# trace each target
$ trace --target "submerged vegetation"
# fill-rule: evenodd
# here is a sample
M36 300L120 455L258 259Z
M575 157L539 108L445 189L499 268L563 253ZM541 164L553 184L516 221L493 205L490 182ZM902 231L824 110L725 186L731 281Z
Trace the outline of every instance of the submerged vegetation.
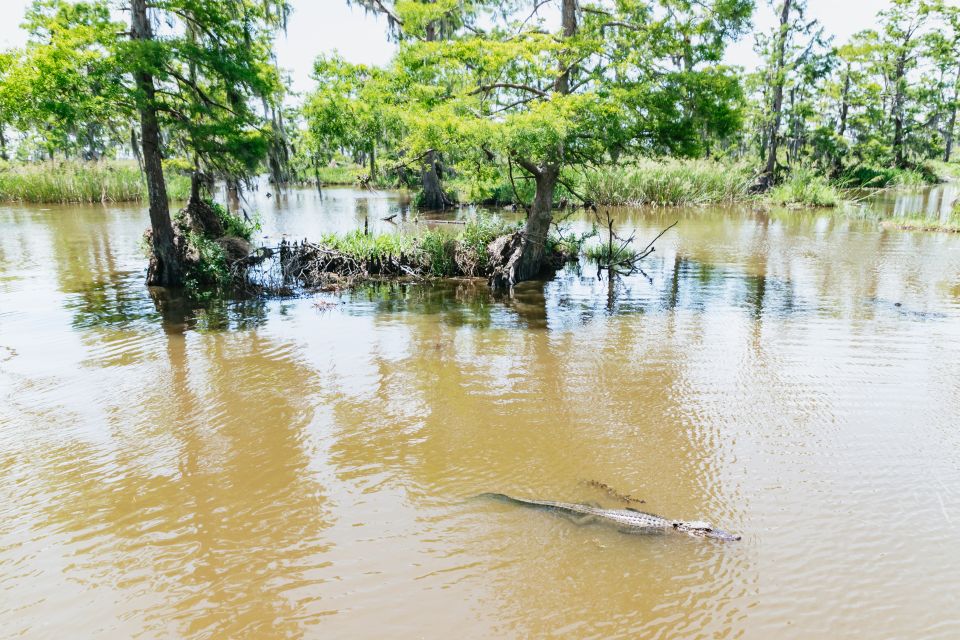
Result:
M0 200L33 203L90 203L113 202L138 202L148 199L147 186L142 173L137 165L131 162L84 162L57 160L40 163L22 164L10 164L0 167ZM190 195L190 178L175 172L167 172L167 196L172 200L185 200Z

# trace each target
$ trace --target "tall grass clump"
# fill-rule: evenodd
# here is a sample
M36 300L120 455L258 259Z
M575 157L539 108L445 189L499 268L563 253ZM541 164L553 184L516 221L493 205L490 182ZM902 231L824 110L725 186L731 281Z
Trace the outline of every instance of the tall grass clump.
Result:
M838 191L829 183L827 179L808 167L800 167L793 170L786 180L772 189L768 196L769 200L775 204L787 206L836 207L841 199Z
M138 202L147 199L146 184L136 164L127 162L97 162L50 161L41 163L10 165L0 169L0 200L33 203L79 203ZM171 173L166 176L168 196L174 201L188 198L190 191L189 177Z
M321 238L319 245L333 251L354 262L365 265L366 271L380 273L402 264L402 271L410 275L427 275L437 277L468 276L484 275L488 267L487 247L495 238L516 231L516 225L509 224L494 216L478 215L466 223L460 231L455 233L448 229L427 229L414 234L401 232L376 235L357 230L344 234L327 234Z
M585 250L585 254L588 259L603 264L613 264L632 259L637 256L637 250L630 245L625 246L619 243L614 243L612 246L607 243L589 245Z
M359 261L386 261L390 259L399 259L412 253L414 246L413 237L409 235L400 233L393 233L376 235L368 234L358 229L345 234L339 234L333 233L325 235L320 239L320 244Z
M919 169L901 169L893 167L878 167L867 165L860 165L846 170L837 181L838 185L843 188L875 188L898 187L919 187L935 183L939 181L937 174L933 169L926 167Z
M753 180L753 173L744 165L733 165L704 160L643 160L629 165L603 168L590 171L586 174L582 186L585 198L599 205L630 205L685 206L732 202L746 198Z

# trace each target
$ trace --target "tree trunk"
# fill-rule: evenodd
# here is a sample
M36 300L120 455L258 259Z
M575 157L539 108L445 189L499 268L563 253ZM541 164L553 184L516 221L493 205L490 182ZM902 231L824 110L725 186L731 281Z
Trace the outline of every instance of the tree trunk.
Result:
M905 160L904 143L905 131L904 114L906 61L903 55L897 61L895 81L895 94L893 106L894 132L893 146L895 166L899 168L905 168Z
M136 127L132 126L130 130L130 143L132 152L138 164L141 173L144 173L144 166L139 139L137 133Z
M495 287L512 286L517 283L538 276L543 270L546 245L552 219L554 189L559 180L561 166L559 162L545 164L539 167L528 161L517 161L534 176L536 183L536 192L523 230L492 243L489 251L492 264L495 268L490 283ZM578 0L562 0L562 11L561 20L564 39L576 36L578 29L577 17ZM561 61L554 87L557 93L564 95L571 93L571 79L575 74L575 65L566 66ZM558 158L563 158L562 149L558 149Z
M188 206L194 203L199 203L201 199L201 173L198 158L194 157L194 166L191 175L191 193Z
M421 172L421 183L422 189L419 199L420 206L425 209L438 210L447 208L452 202L443 190L441 174L438 168L437 152L431 150L426 155ZM438 38L438 22L429 22L425 30L425 41L434 43Z
M784 96L784 79L787 36L789 32L789 25L792 0L784 0L781 13L773 80L773 99L771 107L771 114L772 118L767 136L768 142L764 172L761 181L761 188L765 190L771 187L775 181L775 177L779 139L779 131L782 119L782 112Z
M322 185L319 172L319 163L317 157L313 155L311 164L312 164L317 190L321 200L323 196Z
M142 95L142 101L139 108L141 123L141 143L144 162L144 172L147 180L153 254L147 276L147 284L161 286L180 286L183 282L182 266L175 242L162 166L160 132L155 103L155 88L153 75L144 71L137 71L134 75L137 86ZM153 35L147 12L146 0L131 0L131 40L153 40Z
M562 0L562 20L563 38L569 38L575 36L578 28L577 17L578 0ZM570 91L570 78L573 70L573 66L564 68L561 62L561 67L560 72L555 83L555 89L558 94L568 94Z
M426 156L426 160L421 173L422 189L419 200L419 204L421 208L426 209L438 210L447 208L452 204L450 199L443 190L441 181L436 152L430 151Z
M960 105L960 70L958 70L958 76L956 81L952 105L945 134L945 151L944 162L948 163L951 161L953 145L958 112L958 105Z
M841 97L841 104L839 117L838 136L843 141L847 130L850 106L849 101L849 94L851 86L851 65L848 61L845 75L844 86ZM837 179L843 172L844 166L842 154L836 153L833 159L833 177Z
M369 170L371 181L375 181L377 176L376 157L376 151L375 146L371 146L369 156Z
M844 88L842 94L842 101L840 113L840 121L838 129L838 134L841 138L845 136L849 114L849 93L851 85L851 72L849 63L845 77Z
M947 126L945 138L945 149L944 162L949 163L951 160L954 141L954 134L956 126L958 108L954 103Z
M498 288L509 287L519 282L533 278L543 271L546 243L552 220L553 199L554 191L559 175L559 166L544 167L536 175L536 193L523 229L512 236L507 236L496 241L491 247L500 244L495 251L496 255L491 256L494 272L491 278L491 285Z
M5 133L5 125L0 124L0 159L5 161L9 160L9 157L7 147L7 143Z

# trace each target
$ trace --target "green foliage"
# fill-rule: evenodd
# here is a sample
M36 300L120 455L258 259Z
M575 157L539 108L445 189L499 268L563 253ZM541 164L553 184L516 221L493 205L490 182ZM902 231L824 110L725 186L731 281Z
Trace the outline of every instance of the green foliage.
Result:
M68 2L64 0L35 0L28 8L23 25L28 34L28 41L24 50L15 53L0 83L0 102L14 107L6 119L0 114L0 122L10 122L22 131L31 131L48 158L56 151L90 160L101 158L107 146L117 141L112 131L123 127L124 115L130 112L123 107L123 70L117 66L111 45L125 28L112 19L107 3L102 0L83 2Z
M146 97L134 86L128 87L129 95L138 108L154 107L170 144L204 171L226 177L241 178L256 173L275 141L277 118L267 121L264 110L275 114L282 101L283 89L279 71L272 60L273 41L277 29L284 25L289 8L284 0L167 0L156 6L156 17L169 22L173 28L162 36L149 39L116 39L111 43L119 68L130 74L150 73L157 88L157 95L152 104L147 104Z
M366 234L361 230L356 230L346 234L327 234L321 238L320 244L341 252L355 259L365 261L384 261L394 258L399 258L412 252L414 248L413 237L405 234L384 234L378 235Z
M586 171L583 181L584 196L599 205L649 205L672 206L732 202L746 198L753 180L753 173L746 165L721 163L709 161L643 160L631 164Z
M960 180L960 163L956 162L928 161L927 165L930 169L931 173L938 177L938 181L955 181Z
M81 162L53 161L52 162L8 165L0 168L0 200L36 203L89 203L112 202L138 202L147 199L147 191L143 176L135 164L124 162ZM173 173L167 173L168 197L172 200L183 200L189 196L190 186L188 177Z
M388 69L380 70L323 57L316 64L317 89L304 104L311 153L322 159L341 150L360 152L367 157L386 152L418 172L417 159L429 151L441 154L455 176L449 187L460 200L503 203L532 200L531 167L606 164L619 154L633 148L695 156L733 136L740 125L743 96L734 71L719 64L726 41L745 30L753 9L750 0L717 0L695 3L671 0L670 20L656 22L652 5L636 1L617 3L608 11L578 11L576 34L548 33L543 18L516 3L398 1L381 3L357 1L368 9L388 14L400 36L400 50ZM681 58L667 45L669 41L686 49ZM519 199L506 176L512 168ZM488 25L483 30L463 28L472 23Z
M162 37L130 39L131 27L115 21L109 0L32 0L22 27L29 33L26 48L0 55L0 126L11 124L24 134L23 139L51 159L55 153L98 160L110 149L130 143L130 131L137 126L139 107L155 108L165 135L166 154L190 158L191 167L226 177L244 177L256 173L277 138L276 117L267 123L260 110L269 109L274 116L282 99L282 82L272 58L273 33L285 20L289 8L283 0L170 0L150 4L153 18L166 26ZM143 72L152 76L158 94L150 101L135 80Z
M789 206L834 207L840 203L840 196L836 189L825 178L809 167L801 167L794 170L785 181L775 187L768 195L769 200L775 204Z
M223 226L224 231L224 235L236 237L249 241L252 237L261 227L259 218L255 217L254 219L249 221L238 215L230 213L223 205L212 201L207 202L214 211Z
M184 209L175 216L174 220L181 235L187 242L184 281L184 286L192 297L202 299L213 297L228 292L232 283L232 277L228 257L224 248L216 239L190 229L188 225ZM238 237L249 241L259 228L259 221L248 222L239 216L232 214L223 206L212 201L206 201L223 226L224 236Z
M301 155L306 155L308 164L318 166L326 165L342 150L363 152L372 177L377 178L376 158L379 146L390 143L398 126L396 115L389 108L390 96L387 73L382 70L364 65L350 64L337 55L329 57L321 56L315 62L314 75L319 87L307 97L302 109L307 125L300 148Z
M215 240L193 232L187 232L185 236L189 245L194 250L190 253L194 259L186 261L185 268L184 288L194 296L205 297L223 292L229 287L231 280L230 271L225 251Z

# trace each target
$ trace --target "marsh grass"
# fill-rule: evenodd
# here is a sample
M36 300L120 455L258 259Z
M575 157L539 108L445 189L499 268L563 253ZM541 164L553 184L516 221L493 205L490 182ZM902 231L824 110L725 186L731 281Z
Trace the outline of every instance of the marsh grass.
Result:
M819 207L825 208L836 207L841 201L840 193L826 178L820 175L810 168L798 167L788 176L786 180L773 188L767 196L771 203L784 206Z
M352 185L356 184L359 177L366 174L367 170L362 166L352 165L345 165L327 166L318 168L315 176L311 171L308 176L312 179L319 177L320 182L325 186Z
M754 179L753 173L746 165L721 163L704 160L643 160L629 165L595 169L587 172L582 181L581 187L586 198L598 205L663 206L689 206L733 202L746 199Z
M935 168L911 169L900 169L892 167L878 167L866 165L861 165L848 169L835 183L841 188L876 188L899 187L921 187L938 182L938 172Z
M145 182L136 164L131 162L97 162L52 161L43 163L0 166L0 200L33 203L81 203L136 202L146 200L148 196ZM166 175L168 197L172 200L183 200L190 196L190 182L187 176L170 172Z
M441 228L428 229L414 233L401 232L375 235L356 230L345 234L327 234L320 239L320 246L338 253L349 260L366 266L368 271L375 272L381 270L384 264L403 264L413 274L437 277L478 276L485 274L488 265L487 246L496 238L516 230L516 224L508 223L498 217L484 214L473 217L457 232Z
M931 231L956 233L960 232L960 200L954 204L953 211L944 218L927 216L920 214L901 216L886 220L882 223L884 227L913 231Z
M884 227L893 228L910 231L927 231L957 233L960 232L960 215L955 214L946 220L921 216L905 216L887 220L882 223Z
M615 242L612 247L607 243L591 245L586 248L585 254L588 259L602 264L615 264L634 259L637 255L637 250L630 246L622 246Z

